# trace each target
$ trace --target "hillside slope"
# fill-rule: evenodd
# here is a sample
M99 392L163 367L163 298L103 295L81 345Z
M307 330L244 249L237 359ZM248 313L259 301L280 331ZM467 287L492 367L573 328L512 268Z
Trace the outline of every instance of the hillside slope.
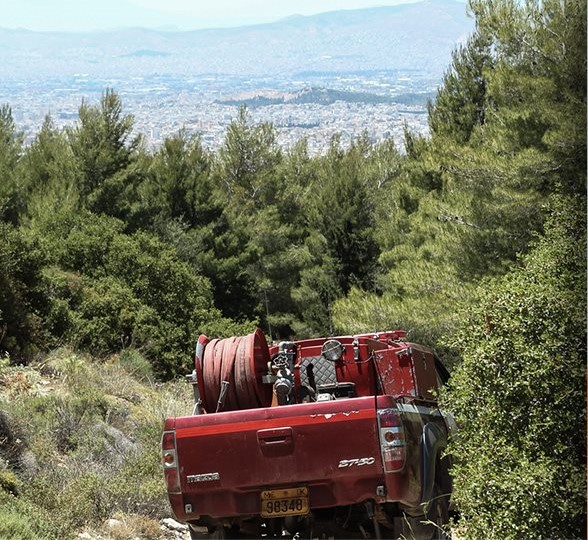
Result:
M295 74L299 72L412 69L441 74L450 60L451 51L458 42L462 42L473 28L472 20L467 17L464 3L451 0L425 0L418 3L356 10L336 11L313 16L296 16L269 24L223 29L213 29L184 32L164 32L137 28L105 32L81 33L36 32L0 29L0 76L12 78L36 75L59 77L83 73L92 75L121 74L140 76L147 74L184 74L225 73L258 75L263 74Z
M175 414L185 414L191 410L191 389L183 383L154 384L147 363L136 351L127 351L102 363L66 350L59 350L31 366L10 366L5 358L0 365L0 538L25 540L81 538L121 540L131 538L151 540L184 538L186 532L171 520L160 464L159 447L163 418Z

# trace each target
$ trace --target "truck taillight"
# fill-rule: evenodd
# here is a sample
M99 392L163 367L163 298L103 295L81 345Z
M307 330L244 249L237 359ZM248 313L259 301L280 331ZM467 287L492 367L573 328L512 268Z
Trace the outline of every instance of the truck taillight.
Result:
M395 472L401 470L404 466L406 454L406 444L403 425L400 412L394 408L378 409L378 421L382 459L384 466L384 472Z
M168 493L180 493L180 486L178 468L176 446L175 435L175 431L165 431L162 436L162 463L164 470L164 475Z

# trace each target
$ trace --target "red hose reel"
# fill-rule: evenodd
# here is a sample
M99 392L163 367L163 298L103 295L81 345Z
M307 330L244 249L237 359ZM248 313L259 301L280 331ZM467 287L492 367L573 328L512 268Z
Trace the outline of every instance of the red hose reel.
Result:
M269 350L265 336L260 328L253 333L244 336L209 340L204 334L199 337L195 362L195 368L199 394L204 410L209 413L219 410L226 411L264 407L270 407L272 400L272 386L262 382L262 378L267 372L270 359Z

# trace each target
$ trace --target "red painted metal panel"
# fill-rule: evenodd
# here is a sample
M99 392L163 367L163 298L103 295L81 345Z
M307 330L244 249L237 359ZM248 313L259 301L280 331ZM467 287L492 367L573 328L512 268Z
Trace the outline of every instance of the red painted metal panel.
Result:
M313 504L312 485L327 484L340 500L338 504L345 504L375 496L377 485L384 484L377 428L374 398L357 398L346 400L229 412L176 419L177 454L182 457L179 468L183 494L202 495L194 501L199 513L210 515L227 515L227 501L234 499L234 511L240 506L239 494L279 486L285 487L307 485L311 486L311 505ZM218 473L219 480L190 482L188 478L211 473ZM341 460L364 459L366 464L340 468ZM315 496L315 505L328 505L322 498ZM224 493L225 497L216 498L215 494Z
M417 382L417 395L422 399L432 401L436 400L435 393L437 390L437 380L434 357L431 351L418 345L412 344L412 356L413 360L415 377Z

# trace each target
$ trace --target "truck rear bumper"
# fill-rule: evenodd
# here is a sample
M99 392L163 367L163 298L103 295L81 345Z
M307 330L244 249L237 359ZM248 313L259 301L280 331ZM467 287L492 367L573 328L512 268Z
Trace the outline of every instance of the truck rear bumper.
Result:
M201 516L208 516L212 518L243 518L260 515L261 511L261 492L265 489L274 489L278 487L298 487L297 486L272 486L244 491L231 491L223 490L209 491L201 495L196 493L170 494L169 499L175 516L182 521L189 521L197 519ZM378 478L358 478L348 483L342 483L336 484L331 482L315 483L309 487L308 493L310 510L338 507L352 505L368 500L372 500L378 503L391 502L397 502L401 499L402 488L400 480L404 479L402 474L394 474L394 479L382 477Z

